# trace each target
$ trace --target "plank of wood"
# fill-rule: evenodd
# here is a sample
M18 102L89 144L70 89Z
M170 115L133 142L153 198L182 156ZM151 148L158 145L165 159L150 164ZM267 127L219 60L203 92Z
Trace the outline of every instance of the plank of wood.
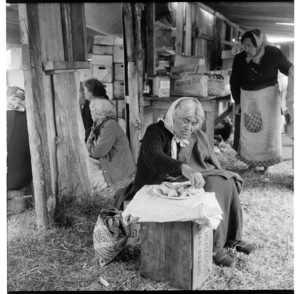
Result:
M24 72L26 99L26 107L29 141L32 165L33 183L35 194L35 209L37 217L37 226L43 228L54 223L54 210L56 205L54 193L52 190L50 160L47 132L46 114L45 101L42 97L44 97L44 86L43 81L44 73L42 67L41 42L40 37L40 23L39 4L19 4L19 14L22 45L22 55L24 67Z
M192 222L168 222L164 224L164 239L165 257L165 261L164 270L165 280L170 282L170 284L177 288L181 289L190 290L192 289L192 263L193 259L192 252L192 244L193 240L192 229Z
M69 3L61 3L60 5L61 9L62 25L63 38L64 46L64 50L65 60L68 61L73 61L73 49L72 30L70 5Z
M184 2L177 2L176 17L176 47L175 51L177 55L182 55L183 47L183 32L184 14Z
M91 63L94 64L103 65L107 65L111 67L113 66L113 56L107 55L98 55L92 54L91 57Z
M115 40L114 45L123 45L123 38L117 37L115 37Z
M185 55L191 55L192 49L192 11L192 7L191 3L187 2L185 3L186 7L186 11L185 9L186 14L185 17L186 22L185 29L185 49L184 51Z
M138 79L136 66L134 62L128 62L128 72L129 92L128 101L129 107L129 114L130 144L131 150L135 163L137 163L139 153L141 136L141 120L139 114L138 91Z
M107 36L97 35L95 36L94 37L94 45L115 45L115 37L111 36Z
M38 7L39 24L40 31L41 53L43 61L65 61L64 51L64 47L62 27L61 12L59 3L39 3L37 7Z
M94 44L92 48L92 52L93 54L104 55L113 55L113 48L115 47L111 46L95 45Z
M92 70L91 68L89 69L80 69L76 70L80 73L80 81L84 81L92 78Z
M86 28L85 12L84 3L80 3L72 2L70 4L71 15L70 13L71 19L72 31L73 55L73 59L76 61L82 61L87 60Z
M90 63L87 61L50 61L48 62L43 62L43 66L45 71L51 70L55 70L74 69L89 69L90 67Z
M124 100L125 95L124 94L124 81L114 81L113 84L113 99L116 100Z
M113 58L115 63L124 63L124 46L122 45L115 45L113 48Z
M91 184L89 178L88 159L89 155L84 140L84 133L82 119L79 107L79 72L75 73L66 73L58 74L53 76L53 82L55 98L54 106L55 106L57 138L56 142L57 148L57 161L59 173L58 182L61 190L59 195L66 195L72 193L73 196L91 195Z
M164 223L146 223L142 222L141 225L141 275L152 280L165 282L165 266L164 268L165 260L165 236Z
M146 71L148 75L148 77L152 77L155 73L155 59L154 61L155 55L155 31L154 27L155 21L155 2L147 2L146 5L146 11L147 11L145 23L146 29L146 38L147 42L146 51L146 56L147 64Z
M124 64L122 63L114 63L114 81L124 81Z

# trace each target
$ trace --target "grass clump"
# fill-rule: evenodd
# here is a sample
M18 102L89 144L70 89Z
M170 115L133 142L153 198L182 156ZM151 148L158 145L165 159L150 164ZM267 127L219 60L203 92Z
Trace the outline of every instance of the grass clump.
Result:
M133 178L122 181L104 190L97 196L77 204L71 196L65 196L59 205L56 214L56 226L43 230L38 230L36 224L36 215L34 210L29 210L17 215L11 216L8 220L7 233L7 279L8 291L87 291L176 290L167 283L158 283L142 277L140 273L140 246L126 246L113 261L104 267L100 266L93 249L93 230L99 213L102 208L112 205L115 192L121 187L125 187ZM293 225L294 221L293 208L293 173L291 161L285 161L271 168L271 173L267 178L258 173L244 177L244 186L240 198L244 213L244 225L243 234L244 240L256 243L260 249L248 256L234 250L228 249L229 254L235 259L236 265L232 268L224 268L213 265L213 274L202 285L201 290L281 290L294 288L294 240ZM217 155L223 168L239 173L247 166L235 159L235 152L230 148ZM102 284L100 277L109 283L108 287Z

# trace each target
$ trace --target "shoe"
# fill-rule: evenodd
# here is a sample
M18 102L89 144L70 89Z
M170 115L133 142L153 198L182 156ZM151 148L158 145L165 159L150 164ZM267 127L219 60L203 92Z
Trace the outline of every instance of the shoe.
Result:
M220 266L227 267L233 267L234 265L234 261L230 256L225 253L224 249L221 249L213 254L213 259L216 264Z
M270 174L270 168L268 167L264 167L263 174L263 175L267 175Z
M243 174L247 174L250 175L254 173L255 169L255 167L253 166L249 166L247 169L242 171Z
M257 246L254 244L247 243L243 241L235 241L231 240L227 242L228 247L233 248L231 249L236 249L236 251L246 253L244 254L249 254L257 249Z

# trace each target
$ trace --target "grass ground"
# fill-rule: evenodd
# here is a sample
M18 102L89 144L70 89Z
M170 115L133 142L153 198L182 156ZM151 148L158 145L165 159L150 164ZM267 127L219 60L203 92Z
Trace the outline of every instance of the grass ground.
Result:
M112 197L117 189L128 184L133 179L127 179L105 190L99 198L79 205L74 204L71 197L66 199L61 207L60 218L61 226L41 231L36 229L36 216L34 210L29 210L20 214L9 217L7 223L7 291L82 291L137 290L170 290L175 289L166 283L158 283L140 276L140 246L126 246L112 262L102 268L95 257L92 234L98 214L103 207L112 204ZM291 161L285 161L271 168L271 174L266 178L259 174L248 176L243 176L245 182L243 190L240 196L244 214L244 240L257 243L259 248L256 252L248 256L230 249L229 253L236 259L236 266L232 268L222 268L213 264L213 274L202 286L201 290L253 290L294 289L294 237L293 192L291 188L293 184L293 171ZM240 173L246 166L235 159L235 152L229 147L226 152L222 152L218 156L223 168ZM100 282L100 277L107 281L109 285L105 286Z

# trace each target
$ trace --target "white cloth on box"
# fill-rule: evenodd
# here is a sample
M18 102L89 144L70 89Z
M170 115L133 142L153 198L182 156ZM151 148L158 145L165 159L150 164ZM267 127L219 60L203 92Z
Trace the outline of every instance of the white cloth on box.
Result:
M185 199L178 199L166 198L158 196L153 192L153 187L158 185L146 185L140 190L139 190L123 212L122 215L124 223L127 224L130 217L138 218L138 222L172 222L193 221L203 225L207 225L215 230L222 219L221 213L223 213L213 192L204 192L195 197L189 197Z

